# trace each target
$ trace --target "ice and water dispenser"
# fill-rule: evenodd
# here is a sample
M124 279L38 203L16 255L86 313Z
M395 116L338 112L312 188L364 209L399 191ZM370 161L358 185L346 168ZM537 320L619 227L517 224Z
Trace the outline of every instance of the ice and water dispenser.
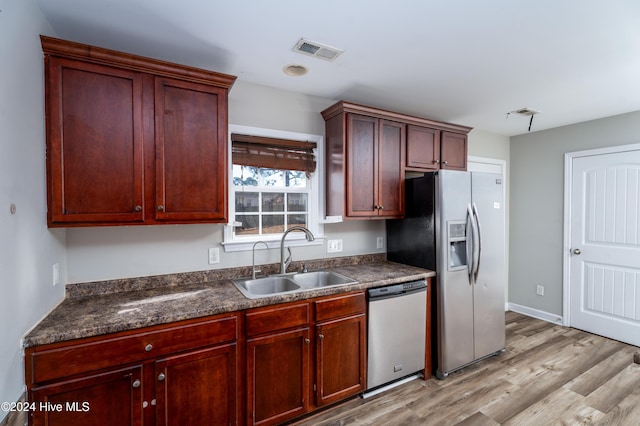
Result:
M465 221L447 221L448 233L448 270L457 270L467 268L467 235L466 231L467 225Z

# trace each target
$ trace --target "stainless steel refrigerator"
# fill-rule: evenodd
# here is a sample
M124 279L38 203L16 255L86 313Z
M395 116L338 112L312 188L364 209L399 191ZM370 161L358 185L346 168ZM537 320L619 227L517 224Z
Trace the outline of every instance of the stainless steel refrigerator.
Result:
M435 303L435 360L437 377L443 378L454 371L487 357L505 351L505 304L504 295L505 221L502 176L498 174L444 170L426 174L422 177L405 180L405 219L387 220L387 260L436 270Z

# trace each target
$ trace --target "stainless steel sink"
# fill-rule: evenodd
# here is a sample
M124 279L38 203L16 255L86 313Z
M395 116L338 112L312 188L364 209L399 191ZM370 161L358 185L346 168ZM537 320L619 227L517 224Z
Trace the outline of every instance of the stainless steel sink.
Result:
M252 298L265 297L299 290L300 286L288 277L278 276L267 277L254 279L246 279L232 280L236 287L248 298Z
M330 271L321 270L309 272L293 274L271 276L253 279L236 279L232 280L235 286L248 298L252 299L277 295L311 290L326 287L357 283L356 281L340 274Z
M321 270L322 271L315 271L297 274L292 276L293 280L298 283L303 287L309 289L331 286L356 283L355 280L334 272Z

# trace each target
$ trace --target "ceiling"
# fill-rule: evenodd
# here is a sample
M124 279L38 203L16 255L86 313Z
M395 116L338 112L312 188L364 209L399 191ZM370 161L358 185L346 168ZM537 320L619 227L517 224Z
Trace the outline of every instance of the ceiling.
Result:
M638 110L640 110L640 0L539 0L527 2L512 0L329 0L315 1L293 0L36 0L56 33L47 35L235 75L242 81L337 100L341 99L411 114L465 125L503 135L516 135L528 132L529 117L506 113L525 107L540 111L534 118L531 132ZM291 51L301 38L345 50L332 63ZM289 77L282 70L288 64L301 64L309 69L305 76Z

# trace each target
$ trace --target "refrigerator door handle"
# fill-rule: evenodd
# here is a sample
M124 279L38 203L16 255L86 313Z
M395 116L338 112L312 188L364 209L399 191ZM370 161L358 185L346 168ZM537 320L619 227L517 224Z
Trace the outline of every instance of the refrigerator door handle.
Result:
M482 240L482 236L480 220L477 207L475 203L473 203L473 213L475 220L477 231L477 246L476 265L474 275L474 282L477 282L481 263ZM474 249L476 245L474 240Z
M469 277L469 285L472 285L474 283L475 263L475 233L476 235L474 217L472 209L471 204L468 204L467 209L467 225L466 239L468 275Z

